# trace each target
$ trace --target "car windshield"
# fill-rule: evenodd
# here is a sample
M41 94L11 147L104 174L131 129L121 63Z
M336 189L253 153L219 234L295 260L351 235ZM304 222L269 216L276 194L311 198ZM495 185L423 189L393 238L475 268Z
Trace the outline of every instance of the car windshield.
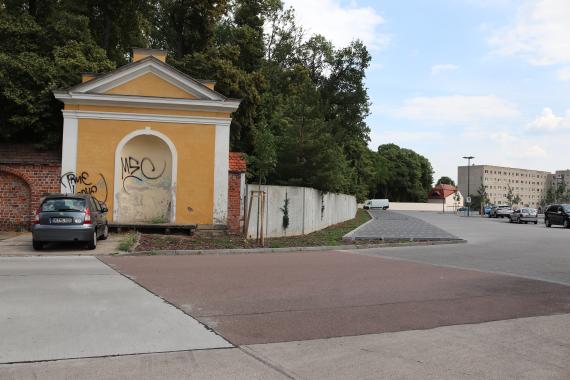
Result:
M53 198L45 200L41 207L41 211L47 212L60 211L85 211L85 199L75 198Z

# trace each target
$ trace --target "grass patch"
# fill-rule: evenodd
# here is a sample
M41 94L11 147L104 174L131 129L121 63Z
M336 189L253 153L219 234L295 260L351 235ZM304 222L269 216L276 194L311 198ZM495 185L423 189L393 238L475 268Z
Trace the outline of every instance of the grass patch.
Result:
M180 250L234 249L241 248L260 248L254 240L246 239L242 236L218 236L214 237L194 236L185 236L145 234L140 236L139 242L135 251ZM370 220L370 216L366 211L359 209L354 219L317 231L307 235L275 238L266 239L266 247L273 248L317 246L332 246L350 244L355 243L350 241L343 241L342 237L349 232ZM363 241L359 240L358 244L370 243L374 241Z
M136 243L137 241L137 233L133 232L131 232L126 235L124 239L120 241L117 248L121 251L130 251Z

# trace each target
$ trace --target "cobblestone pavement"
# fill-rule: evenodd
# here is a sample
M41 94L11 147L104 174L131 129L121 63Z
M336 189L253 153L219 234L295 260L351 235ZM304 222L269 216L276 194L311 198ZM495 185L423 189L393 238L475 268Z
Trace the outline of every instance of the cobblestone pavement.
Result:
M375 239L390 240L461 240L461 239L427 222L405 214L391 211L377 210L372 210L370 213L374 219L346 235L344 238L360 240L371 240Z

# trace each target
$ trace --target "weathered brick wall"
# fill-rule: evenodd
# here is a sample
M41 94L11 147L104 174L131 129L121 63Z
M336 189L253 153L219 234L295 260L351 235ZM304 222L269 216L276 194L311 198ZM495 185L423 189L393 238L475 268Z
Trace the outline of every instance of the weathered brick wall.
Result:
M239 233L241 229L240 221L241 199L241 195L240 191L241 187L241 173L230 172L228 178L229 182L228 193L228 231L231 233Z
M60 165L56 163L39 164L37 163L2 163L0 167L0 229L9 230L28 229L32 220L33 211L38 210L40 199L43 194L53 192L59 192L60 188Z
M241 176L246 170L246 162L242 153L230 152L229 159L228 188L228 231L232 234L239 234L241 231L241 204L242 200L241 191Z
M28 229L30 212L31 190L28 184L21 178L6 172L0 172L0 230L23 230Z

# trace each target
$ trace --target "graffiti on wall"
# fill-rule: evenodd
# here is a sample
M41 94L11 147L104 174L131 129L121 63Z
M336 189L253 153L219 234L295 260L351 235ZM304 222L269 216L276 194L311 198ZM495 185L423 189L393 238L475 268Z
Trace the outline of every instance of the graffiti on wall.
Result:
M89 194L101 202L106 203L108 195L108 190L107 183L104 176L100 173L93 180L88 171L83 171L80 173L66 172L61 176L60 181L62 186L65 190L68 193Z
M125 185L127 180L131 179L141 182L148 180L155 180L161 178L166 170L167 165L166 160L161 170L159 170L153 161L147 157L140 159L130 156L121 158L122 172L122 186L124 191L127 192Z

